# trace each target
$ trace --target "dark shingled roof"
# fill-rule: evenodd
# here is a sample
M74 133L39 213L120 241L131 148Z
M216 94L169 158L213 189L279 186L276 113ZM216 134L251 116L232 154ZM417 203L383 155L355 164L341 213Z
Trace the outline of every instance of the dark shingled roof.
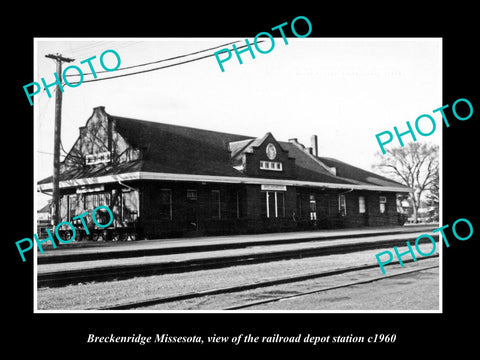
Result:
M296 174L296 179L304 181L309 181L338 184L356 184L348 179L336 177L317 162L313 156L307 154L302 150L293 144L288 142L279 142L285 150L289 151L289 156L295 158Z
M404 185L392 180L368 171L362 169L348 164L339 160L327 157L318 157L318 159L328 166L336 168L336 175L341 177L350 179L364 183L375 185L384 186L391 186L400 187L404 186Z
M228 150L229 143L242 140L251 139L251 137L174 125L111 116L115 121L116 129L132 146L145 149L140 171L152 172L181 173L204 175L233 176L244 176L230 165L230 154Z
M108 164L99 164L63 172L60 180L68 180L134 172L150 172L201 175L245 177L246 175L232 166L232 157L238 157L241 153L251 151L253 147L261 144L265 136L256 137L233 134L181 126L120 117L107 114L114 122L116 131L123 136L130 145L143 150L143 159L114 165ZM316 157L307 153L299 146L290 142L278 141L283 149L289 152L289 157L295 158L296 174L294 180L339 184L360 184L406 188L405 186L394 181L335 159L324 157ZM52 176L38 182L39 185L52 182ZM332 174L326 167L335 167L336 175Z

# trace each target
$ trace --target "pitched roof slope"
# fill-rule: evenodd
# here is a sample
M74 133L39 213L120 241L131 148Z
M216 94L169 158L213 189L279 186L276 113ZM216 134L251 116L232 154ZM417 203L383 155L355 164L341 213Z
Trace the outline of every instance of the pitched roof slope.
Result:
M318 159L330 167L335 167L337 176L344 177L352 180L357 181L368 184L380 186L385 186L406 187L405 185L374 173L351 165L336 159L328 157L318 157Z
M261 138L194 128L122 117L106 114L109 118L113 120L114 128L131 146L141 149L143 155L141 159L125 163L113 164L99 164L77 168L66 171L61 174L61 180L92 178L108 175L144 172L220 176L235 177L247 177L244 173L233 167L235 158L245 152L253 151L253 147L260 145L269 132ZM363 184L401 188L408 188L394 181L335 159L324 157L318 157L308 154L297 145L287 142L279 141L280 146L289 153L289 157L295 159L295 178L290 180L351 185ZM52 183L52 176L38 182L38 184ZM329 172L327 167L336 167L336 175Z
M174 173L183 173L205 175L234 176L244 175L230 166L230 156L227 145L231 142L252 139L246 136L160 123L131 119L115 116L110 116L115 122L115 129L133 146L145 150L140 171Z
M288 142L279 142L285 150L289 151L289 156L295 158L295 166L296 178L300 180L328 183L341 184L356 184L353 182L348 179L337 177L329 172L317 162L315 161L313 157L307 154L295 145Z

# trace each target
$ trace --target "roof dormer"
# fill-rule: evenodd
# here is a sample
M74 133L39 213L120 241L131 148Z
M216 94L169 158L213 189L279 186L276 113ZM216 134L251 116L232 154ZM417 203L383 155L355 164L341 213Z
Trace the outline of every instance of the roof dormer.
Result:
M289 154L274 137L269 131L263 137L255 138L229 143L229 149L231 153L232 165L234 168L250 176L282 178L292 176L294 172L294 158L289 157Z

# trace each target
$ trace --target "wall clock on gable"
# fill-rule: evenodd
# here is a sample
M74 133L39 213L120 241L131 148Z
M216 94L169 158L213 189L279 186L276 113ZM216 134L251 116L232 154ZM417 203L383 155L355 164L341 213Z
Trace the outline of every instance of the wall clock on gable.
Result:
M266 148L266 152L267 156L270 160L274 160L276 156L277 152L275 146L271 143L269 143Z

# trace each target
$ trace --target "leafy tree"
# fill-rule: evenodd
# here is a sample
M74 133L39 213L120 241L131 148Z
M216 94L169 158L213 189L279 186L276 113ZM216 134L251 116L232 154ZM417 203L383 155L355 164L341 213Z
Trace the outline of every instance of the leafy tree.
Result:
M434 145L420 142L412 142L402 147L387 149L385 155L378 151L375 155L379 160L378 164L374 165L374 169L379 170L387 176L415 190L410 194L409 199L413 209L414 222L417 222L418 216L418 211L422 197L428 193L434 202L435 192L436 188L437 207L438 206L439 152L438 145Z

